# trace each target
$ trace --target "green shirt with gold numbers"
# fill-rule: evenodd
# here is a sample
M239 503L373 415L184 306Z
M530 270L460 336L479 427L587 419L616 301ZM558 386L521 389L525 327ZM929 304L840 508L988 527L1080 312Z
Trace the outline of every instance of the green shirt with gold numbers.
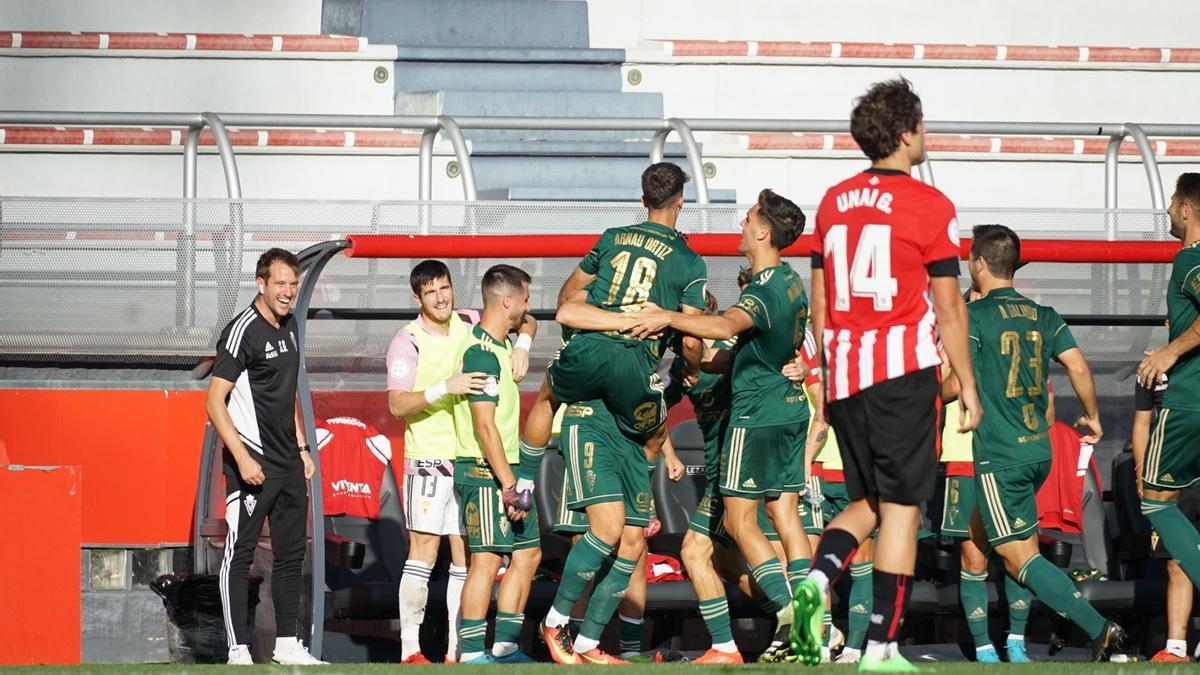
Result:
M1070 330L1059 314L1052 308L1038 304L1011 288L992 289L985 297L968 304L968 332L979 396L985 413L973 435L972 446L976 473L985 473L1050 460L1051 451L1046 414L1048 406L1047 375L1050 362L1061 354L1077 346Z
M587 303L611 311L635 311L647 300L667 310L676 310L685 305L701 309L705 308L704 294L707 274L704 259L688 247L685 236L673 228L647 221L642 223L606 230L579 264L581 271L596 276L588 288ZM625 337L605 333L594 333L604 339L629 340ZM663 340L649 344L661 358Z

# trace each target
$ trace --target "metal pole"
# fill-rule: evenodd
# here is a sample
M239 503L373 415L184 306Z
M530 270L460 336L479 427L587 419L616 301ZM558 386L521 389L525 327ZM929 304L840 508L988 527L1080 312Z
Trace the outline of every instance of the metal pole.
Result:
M924 161L917 165L918 175L921 181L931 186L935 186L935 181L932 168L932 163L930 157L927 152Z
M1119 150L1126 132L1126 128L1122 127L1118 130L1113 130L1106 145L1105 160L1105 238L1110 241L1115 240L1118 229L1118 215L1116 210L1118 203L1118 170ZM1105 287L1105 302L1093 296L1091 306L1093 312L1111 313L1115 310L1116 274L1115 266L1110 265L1093 266L1093 275L1100 271Z
M422 136L419 151L419 199L427 201L432 199L432 181L433 147L438 131L438 127L424 129Z
M202 534L202 528L209 512L212 475L212 469L219 442L219 438L211 424L206 424L201 450L197 490L194 502L192 533L193 539L192 548L193 556L192 573L197 574L209 574L207 567L207 543Z
M433 149L438 130L437 126L423 129L419 153L419 198L422 203L419 208L419 226L421 234L429 234L431 216L432 184Z
M666 128L655 131L651 144L650 156L649 159L651 164L662 162L664 157L666 140L671 130L670 128Z
M309 508L312 525L310 609L311 616L309 645L312 653L319 657L322 649L324 621L325 570L323 505L321 485L320 448L316 445L315 416L312 400L312 392L306 364L306 346L308 311L316 284L323 269L332 258L351 244L345 240L315 244L299 254L302 266L306 268L297 299L297 304L292 313L295 318L299 358L297 393L301 408L301 416L306 436L309 440L314 467L310 485L317 488L310 490Z
M1139 125L1131 123L1125 123L1127 133L1133 140L1139 151L1146 174L1150 192L1152 207L1156 210L1166 209L1166 205L1160 172L1154 152L1151 146L1146 133Z
M184 183L183 190L184 204L183 232L176 245L178 267L183 270L182 284L176 287L176 326L190 328L195 325L195 277L196 259L195 239L198 141L201 130L201 126L193 125L188 128L184 144Z
M1116 209L1118 204L1118 173L1117 175L1119 149L1124 137L1124 129L1120 132L1110 135L1105 154L1105 209ZM1109 233L1110 239L1116 233Z
M684 146L685 155L689 163L695 181L697 197L697 204L706 205L710 204L707 180L704 171L702 156L691 129L685 120L677 118L671 118L666 121L679 136Z
M437 123L451 141L459 165L460 175L463 184L464 200L470 202L476 201L476 184L470 155L466 141L457 122L449 116L438 116Z
M1166 204L1159 167L1145 130L1137 124L1126 123L1126 130L1138 148L1149 185L1152 207L1158 212L1154 216L1156 225L1164 219L1162 211L1166 209ZM1143 301L1139 305L1143 312L1158 312L1163 300L1163 295L1149 296L1146 289L1139 289L1138 293L1143 296ZM1150 329L1132 330L1134 348L1141 352L1148 348L1151 335ZM1157 286L1167 272L1165 266L1156 265L1151 273L1151 286ZM1138 266L1130 265L1127 269L1129 275L1141 275Z
M212 131L222 165L226 181L228 198L232 200L242 199L240 180L232 145L230 141L224 124L219 116L214 113L206 112L201 114L201 118Z
M242 256L244 244L244 223L240 179L231 143L223 122L219 116L213 113L206 112L201 114L201 119L212 131L221 161L227 187L231 232L229 236L230 244L227 250L227 264L223 275L219 277L218 292L218 325L232 316L237 300L238 288L237 281L242 271Z

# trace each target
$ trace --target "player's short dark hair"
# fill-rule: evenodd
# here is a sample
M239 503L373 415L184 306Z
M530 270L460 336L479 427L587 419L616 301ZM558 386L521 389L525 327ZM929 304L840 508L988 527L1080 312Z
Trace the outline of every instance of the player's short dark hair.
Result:
M759 213L769 224L771 228L771 242L774 247L781 250L792 244L803 232L806 220L805 214L794 202L768 189L763 189L759 194L757 202L760 209Z
M855 101L855 106L851 114L851 134L866 156L873 161L888 157L899 147L901 134L905 132L915 132L923 118L921 99L913 90L909 81L904 78L874 83L869 90Z
M490 268L484 273L481 283L481 288L485 301L489 295L501 295L510 290L517 290L531 282L531 277L522 269L506 264L499 264Z
M671 202L683 193L684 185L691 179L681 168L671 162L661 162L650 165L641 175L641 185L643 197L646 207L650 209L661 209L669 206Z
M410 285L414 294L420 296L422 290L425 285L429 283L443 278L450 279L450 274L447 266L443 261L429 259L418 263L412 270L410 274Z
M973 227L972 258L984 258L991 274L1001 279L1011 279L1020 264L1020 240L1017 234L1008 227L997 224L986 224Z
M1192 172L1181 173L1177 180L1175 192L1177 198L1190 204L1194 210L1200 214L1200 173Z
M270 270L273 264L277 262L281 262L290 267L298 276L300 273L300 264L296 255L290 251L280 248L271 248L264 252L257 260L255 274L256 278L268 280L270 276Z
M737 282L739 288L744 288L749 284L753 276L752 271L750 267L740 267L738 271Z

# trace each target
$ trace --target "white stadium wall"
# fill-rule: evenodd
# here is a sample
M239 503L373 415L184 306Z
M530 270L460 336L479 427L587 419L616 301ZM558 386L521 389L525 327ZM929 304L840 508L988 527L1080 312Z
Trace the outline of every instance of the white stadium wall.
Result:
M588 4L591 47L632 49L639 41L677 38L727 40L836 40L874 42L986 43L1041 45L1090 44L1128 46L1194 47L1196 19L1200 16L1200 6L1190 0L1160 0L1135 4L1126 0L1014 0L999 3L988 0L910 0L899 4L872 0L839 0L835 2L797 2L793 0L750 0L732 3L725 0L591 0Z
M1194 123L1200 99L1200 70L1192 27L1200 17L1200 4L1179 0L1135 5L1111 0L1047 2L1025 0L1009 3L932 1L904 3L902 13L884 13L878 2L799 3L782 0L730 3L717 0L609 0L589 2L589 28L592 47L625 48L624 91L662 94L664 116L687 118L847 119L854 98L873 82L902 75L914 82L930 120L1119 123ZM993 152L932 154L936 183L962 206L1102 207L1104 203L1103 153L1070 154ZM747 201L760 186L771 185L811 204L829 183L863 164L855 152L747 148L734 134L699 134L706 158L718 171L709 186L736 190L740 201ZM1123 157L1118 195L1121 207L1150 207L1144 172L1134 157ZM756 46L767 41L837 43L829 58L780 57ZM991 60L928 60L936 45L997 45ZM1161 152L1159 158L1166 193L1180 172L1200 169L1200 156ZM846 58L852 42L873 44L886 58ZM896 43L927 44L905 59L894 56ZM1025 44L1039 53L1022 61L1014 57ZM1097 47L1154 48L1140 54ZM740 52L738 45L703 41L749 41ZM1056 44L1093 48L1055 51Z
M320 32L322 0L0 0L0 18L4 29L35 31L128 31L165 32L314 34Z

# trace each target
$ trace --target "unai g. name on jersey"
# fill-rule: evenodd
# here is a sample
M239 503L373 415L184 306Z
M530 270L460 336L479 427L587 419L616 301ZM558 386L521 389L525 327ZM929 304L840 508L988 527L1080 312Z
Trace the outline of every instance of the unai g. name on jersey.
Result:
M941 364L935 340L935 319L930 290L930 277L958 275L960 249L955 207L939 190L898 171L871 168L836 185L827 192L818 208L812 254L814 273L823 273L827 303L822 342L827 366L828 400L842 400L875 384Z

